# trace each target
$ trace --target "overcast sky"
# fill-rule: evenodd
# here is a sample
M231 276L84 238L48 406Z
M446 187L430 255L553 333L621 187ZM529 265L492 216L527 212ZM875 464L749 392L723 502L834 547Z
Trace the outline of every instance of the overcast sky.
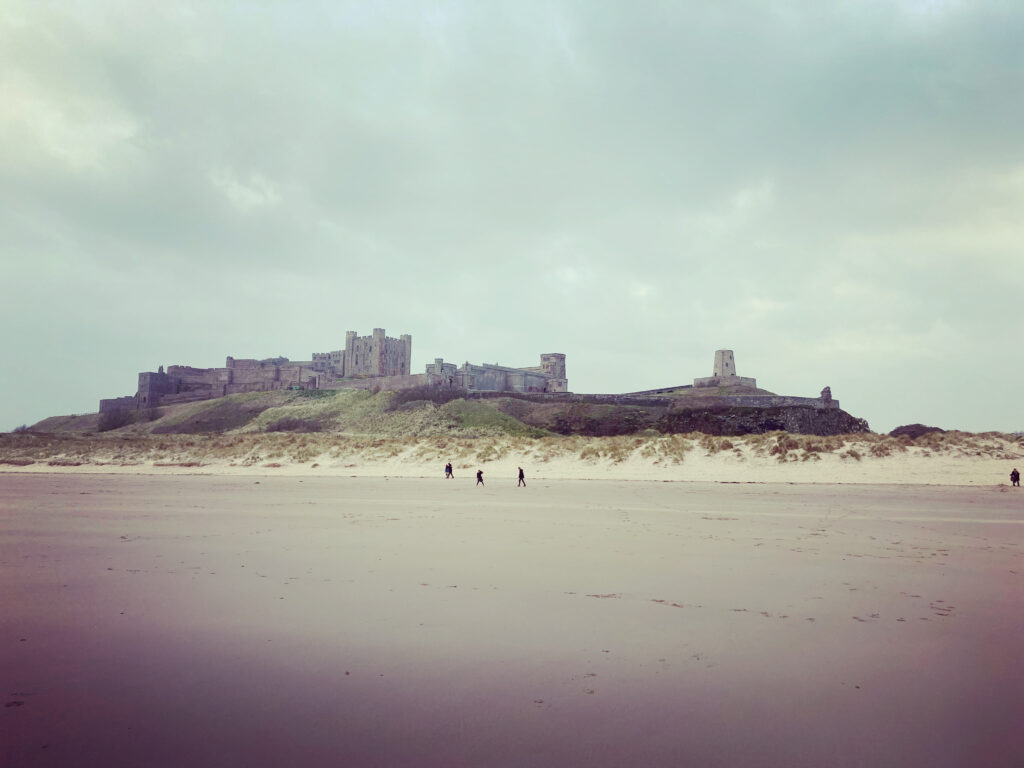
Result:
M0 373L0 430L59 414L95 412L99 399L135 393L138 372L164 365L224 366L225 356L302 358L343 347L346 330L413 335L413 373L435 359L537 366L540 352L564 352L572 392L623 392L679 384L710 374L716 348L734 349L739 373L776 393L814 397L827 384L843 407L881 432L912 421L971 431L1024 430L1024 3L944 0L865 0L845 2L337 2L94 2L5 0L0 20L0 310L6 350Z

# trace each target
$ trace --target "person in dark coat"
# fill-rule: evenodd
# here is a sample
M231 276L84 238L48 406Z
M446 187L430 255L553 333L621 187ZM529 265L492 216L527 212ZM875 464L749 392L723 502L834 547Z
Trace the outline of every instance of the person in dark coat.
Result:
M484 485L483 477L483 473L482 470L477 470L476 476L477 480L476 484L479 485Z
M1020 487L1020 474L1015 467L1010 473L1010 477L1012 486Z
M520 466L518 469L518 480L517 487L521 486L526 487L524 470Z
M448 462L445 466L445 476L447 480L453 478L453 468L451 462Z

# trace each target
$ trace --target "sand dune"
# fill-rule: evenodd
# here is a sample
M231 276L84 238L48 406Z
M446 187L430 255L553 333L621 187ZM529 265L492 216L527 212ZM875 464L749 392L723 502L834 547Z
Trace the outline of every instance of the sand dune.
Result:
M564 437L535 439L495 436L476 438L384 438L373 436L297 435L249 433L244 435L111 438L48 438L32 436L9 436L0 446L0 472L178 474L415 477L442 476L445 462L452 461L458 475L483 469L486 477L514 481L520 466L537 479L604 479L661 481L842 483L990 486L1007 483L1012 467L1024 468L1024 439L1005 435L948 433L909 441L868 434L825 438L779 434L726 438L697 435L645 435L604 438Z

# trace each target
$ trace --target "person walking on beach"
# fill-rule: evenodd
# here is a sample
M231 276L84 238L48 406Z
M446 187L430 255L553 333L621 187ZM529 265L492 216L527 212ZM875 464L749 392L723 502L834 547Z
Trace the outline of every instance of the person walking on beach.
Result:
M526 487L524 470L520 466L518 469L518 480L517 487L521 486Z
M453 479L453 470L451 462L448 462L445 466L445 479Z
M476 476L477 480L476 485L485 485L483 479L483 474L482 470L477 470Z
M1010 477L1012 486L1020 487L1020 474L1015 467L1010 473Z

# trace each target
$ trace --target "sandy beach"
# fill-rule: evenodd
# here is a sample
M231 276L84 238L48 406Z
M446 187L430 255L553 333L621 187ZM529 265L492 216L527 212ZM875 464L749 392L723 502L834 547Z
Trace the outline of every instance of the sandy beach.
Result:
M0 477L0 679L4 679L0 763L11 766L622 766L1011 766L1022 754L1024 598L1024 492L1006 487L551 480L529 476L527 489L496 475L481 489L471 479L283 476L53 474L8 472Z

